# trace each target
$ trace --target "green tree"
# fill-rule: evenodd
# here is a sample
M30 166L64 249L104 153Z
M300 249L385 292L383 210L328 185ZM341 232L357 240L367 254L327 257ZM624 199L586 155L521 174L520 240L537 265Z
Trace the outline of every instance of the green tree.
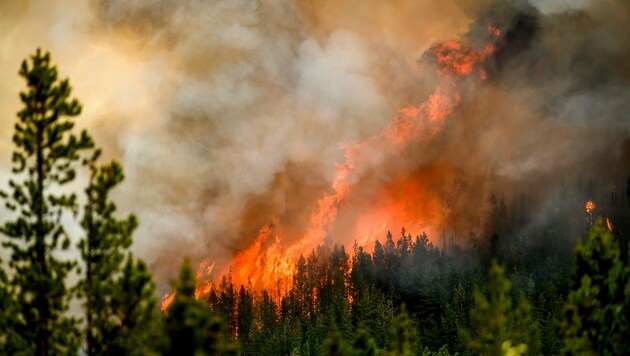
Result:
M219 296L219 308L220 314L226 322L226 328L225 332L227 339L233 340L236 335L238 319L237 318L237 294L234 288L230 272L227 276L223 275L219 288L220 291Z
M162 336L157 300L155 296L155 287L151 275L145 262L128 254L122 267L120 276L113 284L113 289L111 301L111 313L110 318L116 320L117 325L104 334L103 342L109 343L105 354L116 355L150 355L161 345L160 341Z
M452 300L446 304L442 324L444 333L448 343L447 347L450 347L452 351L461 352L467 348L462 344L461 339L457 337L459 329L467 329L469 326L469 313L471 300L470 291L464 288L461 283L454 287Z
M449 356L451 355L448 349L447 345L443 345L437 352L430 351L426 346L422 353L422 356ZM456 356L459 353L455 353Z
M136 349L125 349L125 345L141 346L143 344L134 342L136 338L145 339L138 331L143 328L147 329L155 320L156 299L153 295L154 287L145 265L141 260L135 264L131 255L127 257L127 262L123 270L125 251L131 246L133 230L138 226L135 216L131 215L121 221L115 217L116 206L109 198L110 193L124 178L122 167L115 161L100 167L95 165L101 150L96 150L93 157L88 162L91 172L89 184L85 191L87 199L81 224L86 233L85 238L81 240L78 246L85 266L85 277L79 284L79 290L85 298L84 306L86 317L86 350L89 355L111 354L114 350L130 352L140 352Z
M591 230L588 240L584 244L578 243L575 255L575 266L571 289L564 313L565 317L562 326L564 342L563 354L623 354L630 350L630 341L628 337L630 333L630 263L626 260L622 259L620 246L599 218Z
M376 342L374 338L370 336L369 331L365 325L366 324L360 323L357 328L353 342L352 346L353 348L353 355L358 356L374 356L378 355L378 348Z
M407 312L404 303L401 310L401 311L394 319L390 328L390 336L389 345L382 355L400 355L404 356L415 355L417 350L417 332Z
M333 327L328 336L324 342L324 355L333 356L347 356L352 354L352 349L343 340L339 331L336 327Z
M19 73L26 81L27 90L19 95L24 107L19 113L14 133L13 172L18 178L9 180L12 194L2 193L8 208L18 214L14 220L5 223L0 232L10 238L2 244L12 250L10 266L13 270L11 282L15 289L20 314L16 331L25 341L24 352L39 355L76 352L79 340L76 320L66 315L70 297L66 285L66 277L77 263L58 259L56 252L70 247L70 240L60 221L64 213L77 211L76 195L62 193L59 187L72 181L76 174L75 167L81 152L92 147L93 143L85 130L77 137L72 133L74 125L72 118L81 112L81 106L76 99L70 99L71 87L68 80L58 80L57 68L51 64L50 55L39 50L28 60L23 60Z
M531 317L531 308L526 299L522 298L518 306L514 309L510 295L511 282L504 277L504 269L493 259L489 274L490 280L488 286L488 298L478 289L474 290L473 295L476 307L471 310L470 317L471 330L460 328L460 336L467 342L469 347L486 355L521 354L535 355L539 347L539 335L537 322L533 321Z
M25 347L24 341L16 331L17 321L15 318L19 311L16 303L14 294L7 275L4 270L0 267L0 310L2 310L0 317L0 355L19 355L21 351L23 351ZM3 263L0 259L0 265Z
M241 286L239 291L238 306L238 336L243 349L247 349L250 343L252 330L254 323L254 311L253 296L246 290L244 286Z
M171 305L168 310L165 322L164 320L166 333L169 337L169 341L165 348L164 355L176 355L180 356L195 355L213 355L219 352L219 342L222 327L220 319L212 314L208 306L195 299L195 275L189 260L186 258L181 269L179 279L175 286L176 294Z

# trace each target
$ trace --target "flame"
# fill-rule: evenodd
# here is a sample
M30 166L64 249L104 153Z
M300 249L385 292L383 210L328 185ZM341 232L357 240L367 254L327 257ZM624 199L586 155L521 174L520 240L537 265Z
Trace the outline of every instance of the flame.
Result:
M209 260L204 260L200 265L197 271L196 275L196 279L195 298L199 299L208 295L213 286L211 278L214 267L214 263ZM160 304L160 308L163 313L169 308L173 301L176 295L177 291L176 290L171 293L166 293L162 298Z
M461 104L461 95L458 88L458 79L476 73L483 81L487 76L479 65L496 51L494 44L489 43L478 50L459 41L448 41L430 49L428 55L435 59L438 67L438 85L425 101L416 106L406 106L400 109L394 118L380 133L359 142L342 144L341 148L345 151L345 162L338 164L329 190L315 203L310 218L310 224L301 237L289 242L283 240L275 231L275 220L261 227L258 236L250 246L236 254L228 268L221 275L231 273L234 285L250 285L255 289L275 290L281 296L289 289L295 270L295 264L301 255L305 255L320 246L331 233L337 221L340 209L362 174L386 160L397 155L412 142L428 142L443 129L445 119ZM409 197L425 197L431 195L429 186L424 184L421 176L412 175L396 180L376 195L377 204L357 218L354 227L354 238L359 244L367 247L379 237L383 237L386 229L398 229L402 226L420 230L430 230L432 225L439 226L444 213L441 204L436 200L424 205L417 201L409 202ZM211 291L213 284L207 269L208 261L200 267L196 296L201 299ZM489 24L488 31L490 40L500 37L501 30Z
M171 293L167 293L163 296L160 304L160 308L162 312L166 312L172 303L176 295L176 294L175 290Z
M213 286L212 279L212 273L214 269L214 264L211 260L207 259L202 262L199 267L196 274L196 281L195 298L198 299L202 297L207 296L210 292Z
M613 225L610 219L611 218L606 218L606 225L610 233L611 232L612 234L613 230Z
M388 231L398 231L403 227L408 231L418 234L424 232L431 236L435 236L439 226L443 226L443 220L447 213L447 208L441 197L435 192L434 187L444 178L456 175L455 171L448 167L434 165L425 167L409 174L403 174L397 177L370 197L361 196L354 199L366 199L365 205L367 208L360 211L355 223L352 228L354 239L358 245L363 247L366 252L371 252L376 240L384 238Z

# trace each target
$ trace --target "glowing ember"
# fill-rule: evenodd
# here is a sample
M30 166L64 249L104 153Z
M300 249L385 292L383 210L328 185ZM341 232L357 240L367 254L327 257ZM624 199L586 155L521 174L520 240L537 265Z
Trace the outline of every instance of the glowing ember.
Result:
M613 232L613 225L610 219L611 218L606 218L606 225L609 231L612 232Z

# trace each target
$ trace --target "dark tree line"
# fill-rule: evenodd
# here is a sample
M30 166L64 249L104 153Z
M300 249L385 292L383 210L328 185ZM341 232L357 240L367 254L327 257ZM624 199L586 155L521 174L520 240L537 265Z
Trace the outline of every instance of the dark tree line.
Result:
M414 236L404 229L395 237L390 232L372 246L354 246L352 251L326 242L297 261L290 289L284 293L234 285L230 275L224 276L204 301L195 299L195 272L186 260L173 287L177 291L168 311L159 313L153 281L146 264L129 253L138 222L134 215L119 217L109 193L125 179L122 166L116 162L100 163L101 151L86 131L75 134L73 118L81 113L79 101L70 98L71 90L68 80L60 80L48 54L38 51L19 68L28 88L19 95L23 103L14 132L13 176L8 190L0 193L10 214L0 229L2 244L12 255L0 268L0 355L48 355L85 353L89 355L206 355L229 354L258 355L471 355L624 354L630 352L630 268L627 232L630 227L630 179L625 190L603 194L598 212L611 221L583 219L583 212L563 203L542 222L533 223L532 198L524 193L510 199L491 196L484 231L464 240L444 235L441 249L433 245L426 233ZM82 229L78 261L60 258L59 252L71 249L71 241L60 219L72 216ZM89 178L83 191L73 192L67 185L82 173ZM72 317L68 310L71 300L81 301L82 317ZM567 189L561 186L559 201L569 201ZM68 284L69 274L80 275L78 284ZM596 189L589 183L585 197L592 198ZM570 237L589 234L583 242Z

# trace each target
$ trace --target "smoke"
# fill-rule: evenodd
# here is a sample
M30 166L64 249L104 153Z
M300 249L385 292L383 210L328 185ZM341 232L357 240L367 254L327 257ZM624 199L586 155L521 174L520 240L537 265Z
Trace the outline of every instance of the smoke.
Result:
M141 224L135 238L134 252L148 261L162 287L175 273L185 254L197 260L209 257L224 267L235 253L251 245L262 225L275 221L275 232L289 239L302 235L317 201L330 186L338 164L345 161L342 145L362 141L379 133L404 105L418 105L436 86L435 66L423 53L444 40L459 39L481 46L489 22L503 30L497 55L486 64L487 81L472 77L459 84L463 101L438 134L367 167L353 181L353 187L330 234L334 241L352 242L352 230L387 207L404 213L391 221L423 220L413 227L437 235L446 231L462 235L483 225L479 218L493 189L512 195L570 177L575 172L611 183L627 173L629 92L629 6L623 0L594 2L532 1L532 5L519 1L318 1L316 7L311 1L143 1L101 0L89 2L66 0L51 3L42 1L0 2L0 130L1 180L9 176L11 130L23 84L16 74L20 61L40 46L50 51L63 76L70 78L76 96L85 106L77 125L88 128L108 157L122 160L127 178L114 197L123 213L136 212Z

